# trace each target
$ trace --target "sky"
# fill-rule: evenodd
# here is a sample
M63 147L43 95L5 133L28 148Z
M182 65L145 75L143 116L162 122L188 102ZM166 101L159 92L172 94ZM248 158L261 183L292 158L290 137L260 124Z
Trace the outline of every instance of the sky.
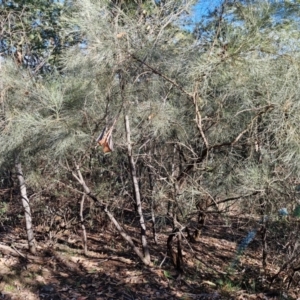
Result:
M200 21L202 17L208 13L210 11L214 10L214 8L220 4L221 0L200 0L195 6L193 10L193 14L191 18L193 21L198 22Z
M203 16L207 15L210 11L212 11L220 4L222 0L200 0L194 7L192 10L192 14L190 15L189 16L189 25L184 25L183 28L189 31L193 31L194 27L194 24L196 24L202 20Z

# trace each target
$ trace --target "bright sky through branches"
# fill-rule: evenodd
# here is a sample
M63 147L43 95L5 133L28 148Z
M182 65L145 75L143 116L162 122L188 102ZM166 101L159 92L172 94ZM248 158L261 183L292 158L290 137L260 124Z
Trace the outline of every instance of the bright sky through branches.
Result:
M193 10L193 13L192 20L196 22L199 22L203 16L208 14L208 12L212 11L222 2L219 0L200 0L198 4L196 4Z
M186 30L193 31L195 24L202 21L202 18L208 14L208 13L213 11L221 2L221 0L200 0L194 7L192 10L192 12L188 19L189 21L188 23L189 25L186 24L184 27Z

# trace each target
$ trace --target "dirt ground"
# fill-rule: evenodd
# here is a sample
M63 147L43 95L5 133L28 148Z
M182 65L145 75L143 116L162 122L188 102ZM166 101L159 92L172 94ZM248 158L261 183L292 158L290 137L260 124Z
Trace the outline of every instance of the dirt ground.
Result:
M79 300L124 299L227 299L300 299L300 285L292 284L288 290L285 278L289 276L284 270L277 276L271 284L271 277L275 275L284 263L285 255L280 256L280 242L276 238L281 230L286 230L290 226L295 226L286 221L277 221L269 229L270 241L266 270L262 266L262 245L259 232L242 254L237 255L237 247L256 222L247 218L233 218L229 220L211 216L204 227L198 242L190 243L184 238L182 242L183 249L184 273L179 275L174 268L166 252L167 232L170 228L162 228L158 234L158 245L154 243L149 230L150 251L152 255L153 267L145 267L135 255L131 249L113 229L106 229L98 233L88 231L88 256L83 255L80 231L76 233L62 233L54 244L49 243L44 234L37 234L38 255L34 256L27 255L25 233L18 228L2 227L0 233L0 299L44 300L69 299ZM135 228L127 225L125 229L138 240L138 233Z

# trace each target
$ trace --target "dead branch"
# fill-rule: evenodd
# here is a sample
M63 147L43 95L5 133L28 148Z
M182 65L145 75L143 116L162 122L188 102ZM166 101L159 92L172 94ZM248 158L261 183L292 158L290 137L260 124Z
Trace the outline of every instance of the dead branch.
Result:
M23 253L19 250L14 247L14 248L11 247L7 245L0 244L0 252L6 255L10 255L14 257L21 257L24 259L31 260L33 261L42 263L43 262L42 258L37 256L31 255L30 255Z
M94 201L99 204L100 207L106 214L115 226L122 237L133 249L133 250L145 265L151 265L148 260L146 260L142 252L135 245L132 239L124 230L115 218L110 212L107 207L107 205L103 204L92 192L86 184L83 178L82 174L78 165L74 162L76 170L76 172L72 170L72 174L75 179L81 184L87 196L88 196Z

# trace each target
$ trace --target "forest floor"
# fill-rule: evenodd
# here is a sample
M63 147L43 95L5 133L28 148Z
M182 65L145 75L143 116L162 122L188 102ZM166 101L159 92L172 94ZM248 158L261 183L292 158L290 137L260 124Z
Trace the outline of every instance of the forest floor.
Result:
M266 270L262 269L262 244L258 233L242 255L237 257L237 246L258 221L247 218L239 218L223 219L218 216L210 216L205 225L198 241L190 244L185 238L182 242L183 249L184 273L179 276L166 254L167 228L161 228L157 234L158 238L158 244L153 243L149 233L150 250L152 255L153 267L145 267L117 233L110 228L103 229L102 233L88 232L88 256L83 255L80 232L62 234L51 249L43 234L36 234L39 247L38 255L34 256L27 255L24 231L19 228L3 227L0 233L0 299L44 300L69 299L79 300L122 299L228 299L300 299L300 285L293 285L287 290L284 280L285 270L275 279L273 285L270 285L270 279L284 263L284 257L279 257L276 248L277 240L270 244ZM293 226L287 221L279 221L267 231L275 233L271 238L275 239L277 233L288 227ZM127 231L138 240L138 231L129 224L124 226Z

